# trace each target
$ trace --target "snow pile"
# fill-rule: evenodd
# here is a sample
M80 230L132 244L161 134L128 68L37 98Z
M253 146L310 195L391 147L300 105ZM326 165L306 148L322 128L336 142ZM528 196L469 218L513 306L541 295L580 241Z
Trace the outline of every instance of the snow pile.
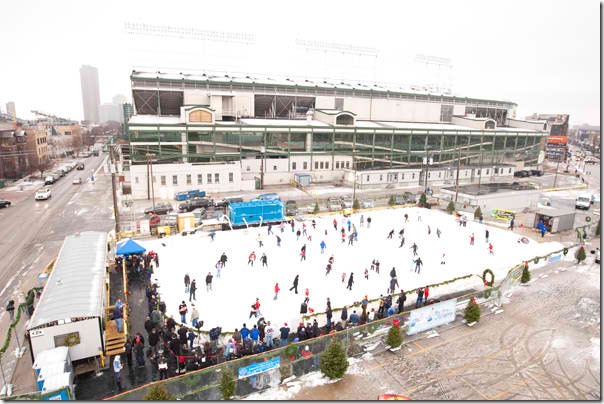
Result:
M494 272L497 281L503 279L509 269L520 262L561 249L562 245L554 242L538 243L532 240L527 244L518 243L520 236L510 231L469 221L466 228L459 226L454 217L441 212L417 208L395 208L362 213L366 225L360 226L361 213L354 214L350 219L358 231L358 241L351 246L341 240L340 228L344 226L348 237L347 219L340 214L316 217L316 229L312 229L311 220L304 221L310 240L303 236L298 239L287 223L283 234L277 225L272 228L273 235L267 235L267 227L218 232L214 241L205 233L184 236L178 235L166 238L140 242L145 248L159 252L160 267L154 275L160 287L160 295L167 305L167 313L179 320L178 305L185 299L190 309L189 296L185 291L184 276L187 272L196 281L198 289L195 302L206 330L220 325L225 332L241 327L244 322L251 328L254 318L248 320L251 306L259 297L261 314L279 329L285 321L294 331L300 319L300 306L305 296L305 289L309 289L309 307L316 312L325 312L326 298L330 298L333 309L359 302L366 294L371 299L387 293L390 282L390 271L395 266L398 282L397 291L438 283L469 274L481 274L488 267ZM480 277L471 278L431 290L431 297L470 287L482 287ZM424 263L419 274L414 272L413 253L410 247L414 242L418 247L418 255ZM223 251L228 257L227 264L218 278L215 265ZM495 254L490 256L485 237L488 227ZM333 254L335 260L331 274L324 274L328 259ZM211 291L206 291L205 278L210 271L214 276ZM296 275L299 275L298 295L289 290ZM372 259L379 259L380 274L370 270ZM404 227L405 244L401 249L397 232ZM346 288L350 272L354 272L354 284L351 291ZM268 267L263 267L259 260L263 252L268 256ZM248 265L248 257L253 250L257 257L253 266ZM307 247L305 261L301 261L300 250L304 243ZM273 300L276 281L281 289L277 300ZM323 239L328 246L322 255L320 244ZM470 235L475 234L475 245L470 246ZM275 234L281 237L281 247L277 246ZM365 268L369 269L369 279L364 278ZM391 239L386 238L391 229L395 232ZM441 265L441 257L444 252L446 264ZM302 231L302 222L296 222L296 227ZM259 247L258 234L262 238L263 247ZM371 227L367 227L368 216L372 218ZM339 313L335 311L333 320L339 320ZM334 217L337 221L337 231L333 225ZM403 220L406 212L410 221ZM408 296L407 304L414 296ZM538 264L545 265L545 259ZM442 233L437 237L437 229Z
M274 388L270 388L261 392L250 394L243 399L247 400L288 400L298 393L304 388L310 388L333 383L338 381L341 379L330 379L322 375L321 371L315 371L302 376L297 380L287 383L286 386L279 386Z

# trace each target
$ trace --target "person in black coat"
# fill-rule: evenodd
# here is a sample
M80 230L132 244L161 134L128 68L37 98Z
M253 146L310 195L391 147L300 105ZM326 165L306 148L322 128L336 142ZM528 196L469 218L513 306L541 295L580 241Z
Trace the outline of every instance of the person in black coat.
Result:
M318 323L316 319L315 320L314 318L312 327L313 331L313 337L318 337L320 334L320 329L318 325Z
M150 346L155 354L157 351L157 346L159 342L159 335L156 329L152 328L151 332L149 335L148 341Z
M348 319L348 315L347 311L348 307L346 306L345 305L341 313L341 320L345 323Z
M225 267L226 266L227 258L226 254L223 252L220 258L221 264L222 262L222 267Z
M154 324L148 315L144 324L145 331L146 330L148 335L150 335L151 334L151 330L154 328Z
M180 327L177 333L179 337L179 340L180 344L186 346L187 342L187 335L188 329L185 327Z
M305 298L304 302L301 305L300 310L300 314L305 314L307 313L308 305L308 298Z
M404 311L404 304L406 299L406 295L404 291L405 290L401 290L401 293L397 299L398 311L400 313Z
M295 289L295 294L298 294L298 289L299 275L297 274L293 282L293 286L289 289L290 291Z

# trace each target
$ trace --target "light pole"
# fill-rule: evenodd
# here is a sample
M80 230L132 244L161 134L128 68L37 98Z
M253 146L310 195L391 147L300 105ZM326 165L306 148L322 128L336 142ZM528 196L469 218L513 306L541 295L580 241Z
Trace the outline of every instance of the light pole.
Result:
M424 157L422 159L423 165L425 166L424 181L425 182L424 193L427 193L428 178L429 166L433 164L433 158L429 156L431 155L429 153Z
M153 159L152 161L150 157L154 156L152 154L148 153L146 154L148 169L148 189L149 187L149 181L151 185L151 197L152 201L153 211L155 211L154 187L152 165ZM148 197L149 199L149 194Z
M461 148L462 147L458 146L458 155L457 164L456 177L455 198L455 202L456 204L458 199L459 183L460 161L461 159Z
M264 172L265 156L266 150L264 146L261 146L260 150L261 154L261 168L260 173L261 177L260 178L260 189L264 189Z
M559 156L556 167L556 171L554 180L553 187L554 189L556 186L557 180L559 167L561 159Z

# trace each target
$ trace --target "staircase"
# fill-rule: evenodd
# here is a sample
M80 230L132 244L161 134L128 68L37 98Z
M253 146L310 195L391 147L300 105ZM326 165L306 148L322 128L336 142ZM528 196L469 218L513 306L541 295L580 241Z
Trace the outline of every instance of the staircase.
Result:
M115 324L115 320L109 320L106 322L105 337L105 357L109 358L110 356L115 355L121 354L125 351L124 347L126 340L126 336L124 332L120 333L118 332ZM126 326L124 323L124 330Z

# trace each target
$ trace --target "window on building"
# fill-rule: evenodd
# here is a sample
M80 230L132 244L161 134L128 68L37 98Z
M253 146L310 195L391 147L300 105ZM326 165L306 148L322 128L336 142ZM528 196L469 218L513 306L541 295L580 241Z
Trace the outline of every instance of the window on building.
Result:
M250 171L250 166L246 166L246 171L250 172L248 171Z
M335 98L334 107L334 109L341 111L343 110L344 106L344 98Z
M229 183L233 183L234 181L234 175L231 171L229 174Z
M404 180L405 174L403 173L401 173L401 180Z
M412 179L416 178L415 177L415 173L412 173Z
M191 185L192 183L192 178L191 174L187 174L186 177L186 183L187 185Z
M380 182L383 180L383 176L381 173L379 178Z
M508 173L511 174L512 172L512 168L509 168Z
M166 178L163 174L160 178L161 178L161 185L166 185Z
M396 173L394 173L393 176L394 181L397 181L398 179L398 174Z
M481 175L481 171L479 168L477 171L477 175L481 176L479 175Z
M369 182L370 181L370 177L368 174L366 177L366 181Z
M427 175L428 179L429 178L431 177L431 173L428 172Z
M292 170L296 170L297 164L296 166L296 162L292 162Z
M486 170L486 175L489 175L489 169Z
M329 162L325 162L325 169L329 169Z
M438 175L439 178L441 178L441 172L439 172Z
M207 183L210 184L212 183L212 177L211 173L208 173L207 176Z
M303 163L303 169L306 170L307 170L308 166L307 162L305 160Z
M317 161L315 161L315 169L318 169L319 165L319 162Z
M215 183L219 183L220 182L219 179L219 173L215 173L214 177L214 181Z
M498 174L499 172L499 168L496 167L494 170L494 174Z
M199 185L203 184L202 183L203 174L197 174L197 184Z
M346 163L346 167L348 170L349 167L349 163L351 162L347 161Z
M339 161L336 161L335 164L335 168L338 169L339 169L340 165Z
M324 163L322 160L320 163L320 169L324 169Z
M155 182L156 184L156 176L153 176L152 180L154 184Z
M172 178L172 184L174 185L178 185L178 177L177 175L173 175Z
M277 165L273 165L273 170L276 171L277 171Z
M135 176L135 184L139 184L139 177L137 176Z

